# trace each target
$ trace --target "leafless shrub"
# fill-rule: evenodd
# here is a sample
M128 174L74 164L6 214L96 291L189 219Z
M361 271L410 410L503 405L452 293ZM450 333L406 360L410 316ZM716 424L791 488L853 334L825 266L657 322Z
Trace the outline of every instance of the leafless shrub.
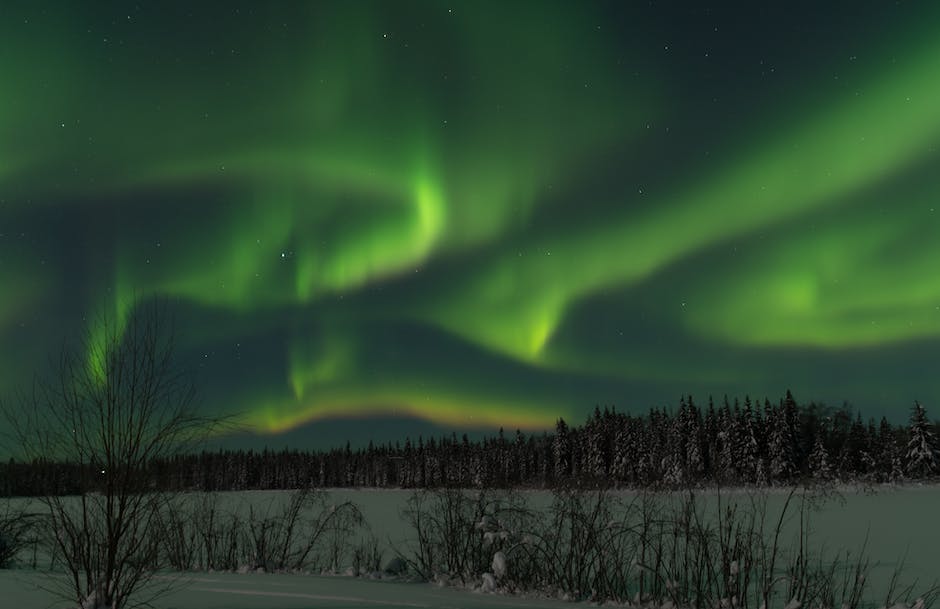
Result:
M353 551L353 560L352 565L355 575L361 575L375 573L381 571L384 553L380 545L378 538L373 534L369 534L356 545Z
M494 553L509 548L510 538L528 522L530 513L518 495L505 492L478 491L472 492L459 489L420 490L411 496L401 515L403 519L416 534L416 542L409 548L398 553L416 574L429 580L443 574L467 583L489 569Z
M558 490L549 508L531 509L521 502L507 506L481 491L476 497L461 491L423 491L413 495L402 515L418 539L410 554L400 554L418 575L427 579L456 578L463 582L484 582L483 589L532 590L574 599L642 605L734 609L752 609L789 606L855 609L865 606L869 567L864 549L832 555L810 551L811 513L821 499L812 489L791 489L777 510L769 509L766 493L754 493L728 501L721 493L704 501L695 491L620 496L606 491ZM937 587L915 597L912 586L901 589L894 581L883 606L904 602L926 609L937 597Z
M350 502L329 505L327 493L304 489L291 492L283 502L283 497L273 497L261 505L235 506L230 510L223 509L216 494L186 497L162 518L163 528L159 536L162 544L162 554L168 565L177 570L191 570L338 571L347 560L351 561L350 540L363 523L359 508Z

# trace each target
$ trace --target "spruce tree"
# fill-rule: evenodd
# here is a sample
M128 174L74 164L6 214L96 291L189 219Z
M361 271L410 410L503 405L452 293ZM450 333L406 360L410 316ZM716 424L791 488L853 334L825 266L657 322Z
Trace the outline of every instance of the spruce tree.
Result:
M830 481L833 477L829 455L823 440L822 434L818 434L815 440L812 451L809 457L810 474L814 479L822 481Z
M795 439L796 430L792 427L792 422L787 415L785 406L781 405L778 409L771 410L765 423L769 428L768 449L770 465L770 474L772 482L786 483L796 474Z
M622 421L618 426L615 438L613 469L612 473L615 480L620 484L625 483L628 479L628 475L630 464L628 453L628 447L629 443L626 424L626 421Z
M919 402L915 402L911 417L906 459L906 474L912 478L926 478L936 475L940 466L940 456L938 456L937 441L931 430L924 407Z
M556 483L561 482L567 479L571 472L571 448L568 427L564 419L559 418L556 423L556 430L553 442L554 476Z

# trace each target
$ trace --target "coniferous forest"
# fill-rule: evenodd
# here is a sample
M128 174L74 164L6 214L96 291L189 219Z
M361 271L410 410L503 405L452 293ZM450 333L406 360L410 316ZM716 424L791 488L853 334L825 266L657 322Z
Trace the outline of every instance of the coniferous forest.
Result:
M205 451L152 462L143 473L160 489L213 491L289 489L316 487L434 488L553 488L567 486L590 488L675 488L691 486L786 486L802 482L851 482L871 484L927 480L940 474L939 424L929 421L924 407L915 402L908 425L891 425L885 418L865 420L848 405L835 409L812 403L799 406L789 391L779 402L724 399L701 406L690 396L681 398L676 409L652 409L643 417L598 407L580 427L559 419L553 433L525 434L518 430L476 440L454 434L437 438L408 438L398 443L321 451L291 450L271 451ZM0 495L27 496L46 493L68 494L83 491L82 484L94 485L96 464L90 474L71 463L9 461L0 465Z

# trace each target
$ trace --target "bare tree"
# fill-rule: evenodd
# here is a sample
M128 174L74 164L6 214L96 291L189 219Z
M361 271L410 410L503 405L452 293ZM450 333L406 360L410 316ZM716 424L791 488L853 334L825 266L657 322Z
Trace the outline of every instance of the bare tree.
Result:
M194 411L194 386L189 376L177 368L173 360L174 338L164 303L138 305L123 323L105 315L89 326L73 348L65 348L50 380L35 382L31 393L0 407L25 458L50 464L41 500L46 509L53 554L68 574L67 583L55 592L85 608L127 609L147 604L159 590L152 577L158 562L160 512L169 508L170 497L158 489L147 468L154 459L169 457L206 433L211 422ZM74 471L78 480L67 480L68 488L78 488L78 495L63 496L64 483L53 472Z

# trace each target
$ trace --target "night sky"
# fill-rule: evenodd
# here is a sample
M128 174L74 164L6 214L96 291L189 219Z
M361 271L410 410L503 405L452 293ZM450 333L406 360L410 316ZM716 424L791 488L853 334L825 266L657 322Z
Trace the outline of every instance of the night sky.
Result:
M790 387L799 401L850 402L868 415L903 421L916 398L930 410L940 396L940 152L940 4L906 2L829 3L474 2L149 3L5 2L0 7L0 395L26 384L98 310L126 319L137 302L160 296L175 315L180 361L195 370L203 410L236 415L247 430L235 443L323 447L455 430L550 429L558 416L580 423L597 404L632 413L677 403L681 394L778 398Z

